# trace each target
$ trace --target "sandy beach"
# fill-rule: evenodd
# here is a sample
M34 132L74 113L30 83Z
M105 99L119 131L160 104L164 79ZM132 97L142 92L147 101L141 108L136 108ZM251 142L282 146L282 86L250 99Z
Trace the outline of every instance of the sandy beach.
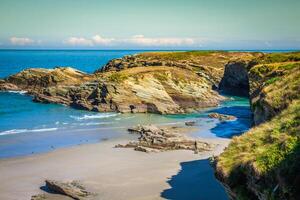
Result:
M95 144L90 144L55 150L48 153L16 158L4 159L0 160L0 178L1 182L0 193L0 199L11 200L30 199L31 195L44 193L43 188L45 179L53 179L63 181L80 180L87 188L87 189L98 194L97 199L108 200L133 199L152 199L172 199L176 200L183 199L196 199L200 200L215 199L221 200L227 198L223 188L213 176L213 172L209 164L208 157L219 154L228 143L229 139L210 139L210 142L214 142L219 144L214 151L195 154L191 151L181 150L157 153L149 153L137 152L132 149L114 148L115 144L128 142L124 140L111 140ZM69 199L69 198L58 195L48 194L54 199Z

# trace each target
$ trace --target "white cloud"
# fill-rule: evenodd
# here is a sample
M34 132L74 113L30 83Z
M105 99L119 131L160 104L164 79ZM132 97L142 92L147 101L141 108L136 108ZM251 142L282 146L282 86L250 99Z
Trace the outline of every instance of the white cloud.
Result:
M112 38L104 38L99 35L96 35L92 37L92 39L95 45L96 44L106 44L106 45L111 43L116 39Z
M34 40L30 39L31 38L22 37L18 38L20 37L11 37L10 40L11 44L16 45L25 46L23 45L28 45L34 43Z
M158 47L163 46L161 47L176 46L201 46L201 44L202 40L191 38L178 38L174 37L156 38L146 37L143 35L136 35L129 38L117 38L119 39L111 38L105 38L99 35L94 36L90 38L78 37L71 37L64 41L64 43L69 45L76 46L113 46L111 45L117 46L119 45L124 46L128 45L132 46L133 45L149 47Z
M100 35L96 35L91 38L77 37L71 37L69 38L63 43L74 46L91 46L104 45L108 45L112 43L115 39L113 38L106 38L100 36Z
M154 38L146 37L143 35L136 35L131 38L126 40L127 42L143 46L190 46L195 44L196 43L195 39L191 38L171 38L173 37L167 38Z
M67 44L75 46L93 46L93 44L92 40L87 39L82 37L72 37L68 38L65 42L64 40L64 43Z

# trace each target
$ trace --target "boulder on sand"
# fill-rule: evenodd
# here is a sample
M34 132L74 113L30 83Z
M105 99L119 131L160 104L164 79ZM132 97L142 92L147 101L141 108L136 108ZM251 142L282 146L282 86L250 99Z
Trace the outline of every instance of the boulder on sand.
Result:
M70 197L76 200L83 200L90 199L89 196L90 198L93 194L87 191L84 186L83 186L77 181L68 182L64 182L52 180L46 180L46 186L49 190L59 194L65 195ZM40 199L38 198L37 198L35 199Z
M180 150L178 149L187 150L191 150L197 153L203 151L208 151L213 149L214 145L201 141L186 137L182 133L176 132L173 128L172 132L165 128L160 128L153 125L146 125L142 126L141 125L128 129L129 132L139 134L140 136L137 141L132 141L125 145L119 144L114 147L133 148L137 151L147 152L147 153L151 152L155 152L171 150Z

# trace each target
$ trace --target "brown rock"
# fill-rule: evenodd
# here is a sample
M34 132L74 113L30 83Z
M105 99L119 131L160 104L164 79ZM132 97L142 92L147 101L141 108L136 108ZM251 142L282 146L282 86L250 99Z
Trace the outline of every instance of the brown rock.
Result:
M196 124L196 122L194 121L189 121L185 122L185 125L188 126L195 126Z
M46 180L46 187L50 190L54 192L68 196L76 200L84 200L93 195L89 192L84 188L86 187L82 186L79 182L75 181L69 182L63 182L51 180Z
M174 131L177 129L172 128L172 132L165 128L159 128L153 125L142 126L140 125L129 129L127 129L131 132L138 133L140 136L137 141L130 142L124 145L119 144L114 147L123 148L133 148L137 151L147 152L147 153L151 152L155 152L171 150L177 150L181 149L194 151L196 153L203 151L207 151L211 150L214 146L213 144L209 144L201 141L188 138L180 133Z
M211 118L215 118L220 120L221 121L227 121L236 120L236 117L235 116L227 115L216 113L210 113L208 116Z
M5 83L4 80L1 80L0 85L0 92L1 90L4 91L8 91L12 90L10 91L15 91L20 90L15 84L9 83Z

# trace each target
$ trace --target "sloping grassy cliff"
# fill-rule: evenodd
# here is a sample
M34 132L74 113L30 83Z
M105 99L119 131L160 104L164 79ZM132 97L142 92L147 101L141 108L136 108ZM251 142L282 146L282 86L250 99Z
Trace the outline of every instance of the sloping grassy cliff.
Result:
M263 63L250 68L249 75L252 108L254 111L254 117L260 124L241 136L234 137L227 149L216 159L216 171L217 177L225 184L232 199L260 199L264 200L271 199L285 200L292 199L299 199L300 195L300 90L300 62L291 62L291 57L287 60L281 58L288 56L296 57L300 54L277 54L275 59L272 55L267 55L268 64L264 64L265 60L260 61ZM275 60L281 63L269 63Z

